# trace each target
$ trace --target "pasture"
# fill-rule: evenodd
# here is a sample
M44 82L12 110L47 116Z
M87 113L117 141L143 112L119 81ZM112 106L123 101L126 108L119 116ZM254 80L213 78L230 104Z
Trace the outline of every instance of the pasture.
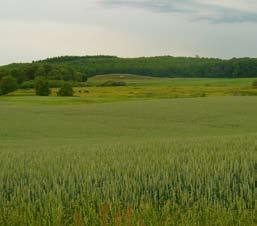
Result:
M222 96L257 96L257 89L252 87L252 83L257 79L253 78L236 78L238 79L214 78L161 78L141 76L113 74L115 75L101 75L90 78L84 87L74 87L75 95L81 99L77 102L93 103L112 102L116 101L139 100L182 98L209 97ZM34 96L35 94L34 89L21 89L9 95L13 96ZM101 84L108 81L120 81L125 82L126 86L108 87L101 87ZM56 88L52 90L52 96L56 96L57 90Z
M137 98L130 102L128 97L122 99L116 96L104 101L100 98L78 97L69 98L24 96L14 95L0 98L0 225L60 226L64 225L135 226L162 225L187 226L232 225L253 226L257 224L256 182L257 142L257 97L244 96L160 99L156 98L149 100ZM239 83L241 87L248 87L248 79ZM106 89L102 87L87 87L86 89ZM117 89L124 89L129 87L117 87ZM157 84L150 85L158 88ZM238 87L238 83L231 85Z

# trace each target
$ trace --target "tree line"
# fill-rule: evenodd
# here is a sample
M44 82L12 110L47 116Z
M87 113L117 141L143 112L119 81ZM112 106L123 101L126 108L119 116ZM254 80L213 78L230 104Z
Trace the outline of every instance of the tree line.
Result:
M80 82L85 82L88 77L101 74L105 74L120 73L141 75L161 77L198 77L229 78L252 77L257 77L257 58L234 58L229 60L225 60L213 58L187 57L174 57L170 56L152 57L130 58L121 58L113 56L86 56L82 57L70 56L65 56L24 64L12 64L0 67L0 79L5 76L9 75L15 78L19 84L33 80L37 77L44 77L49 80L75 81Z
M40 62L43 63L48 63L60 65L65 65L77 71L84 72L88 77L101 74L120 73L143 75L161 77L209 77L222 78L257 77L257 58L236 58L225 60L215 58L185 57L175 57L169 56L151 57L129 58L120 58L112 56L87 56L83 57L69 56L64 57L60 57L48 59Z
M44 77L49 80L75 81L80 82L84 82L88 79L87 78L85 74L79 71L74 70L73 68L65 65L57 65L46 63L32 62L34 63L16 64L12 64L0 67L0 79L5 76L11 76L15 78L17 80L18 84L22 84L23 82L36 80L35 79L35 78L40 77Z

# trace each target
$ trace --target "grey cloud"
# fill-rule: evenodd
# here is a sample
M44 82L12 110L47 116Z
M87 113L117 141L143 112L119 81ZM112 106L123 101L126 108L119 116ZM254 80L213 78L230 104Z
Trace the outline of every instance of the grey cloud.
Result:
M241 10L231 8L221 7L216 7L216 10L214 10L208 14L206 15L197 15L197 17L196 18L200 20L206 20L212 23L240 23L249 22L256 23L257 21L257 13Z
M99 3L105 6L121 7L122 6L138 8L154 12L165 13L174 13L185 14L190 15L192 19L197 20L204 20L208 21L212 23L233 23L252 22L257 23L257 13L255 9L255 11L241 10L232 6L230 7L219 5L218 4L202 3L200 1L192 0L130 0L100 0Z
M100 0L99 3L106 6L126 6L131 7L144 9L156 12L170 12L189 13L193 13L196 9L197 5L196 3L192 4L193 3L189 0L173 0L172 2L168 0L162 0L158 1L152 0Z

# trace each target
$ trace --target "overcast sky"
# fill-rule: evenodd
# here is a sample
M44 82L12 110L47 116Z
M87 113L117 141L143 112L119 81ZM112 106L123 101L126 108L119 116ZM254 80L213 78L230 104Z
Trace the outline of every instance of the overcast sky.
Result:
M86 55L99 54L125 56L129 57L138 56L168 55L181 56L193 56L197 54L201 56L226 58L247 56L252 57L257 57L257 0L252 0L0 0L0 65L15 62L22 62L62 55Z

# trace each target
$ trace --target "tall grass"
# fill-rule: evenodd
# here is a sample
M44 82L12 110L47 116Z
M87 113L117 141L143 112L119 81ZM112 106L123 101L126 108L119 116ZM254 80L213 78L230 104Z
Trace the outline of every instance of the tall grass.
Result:
M257 154L257 137L230 136L232 137L217 137L177 139L155 142L136 144L99 146L73 145L54 146L50 144L36 147L13 144L0 144L0 225L58 226L63 225L99 225L103 226L112 225L116 226L131 225L143 226L154 225L209 225L239 225L246 226L257 225L257 207L255 190Z
M87 105L83 103L84 98L24 97L5 97L0 99L0 225L7 226L110 226L231 226L257 226L256 184L257 178L257 130L256 126L257 104L256 97L234 97L161 100Z

